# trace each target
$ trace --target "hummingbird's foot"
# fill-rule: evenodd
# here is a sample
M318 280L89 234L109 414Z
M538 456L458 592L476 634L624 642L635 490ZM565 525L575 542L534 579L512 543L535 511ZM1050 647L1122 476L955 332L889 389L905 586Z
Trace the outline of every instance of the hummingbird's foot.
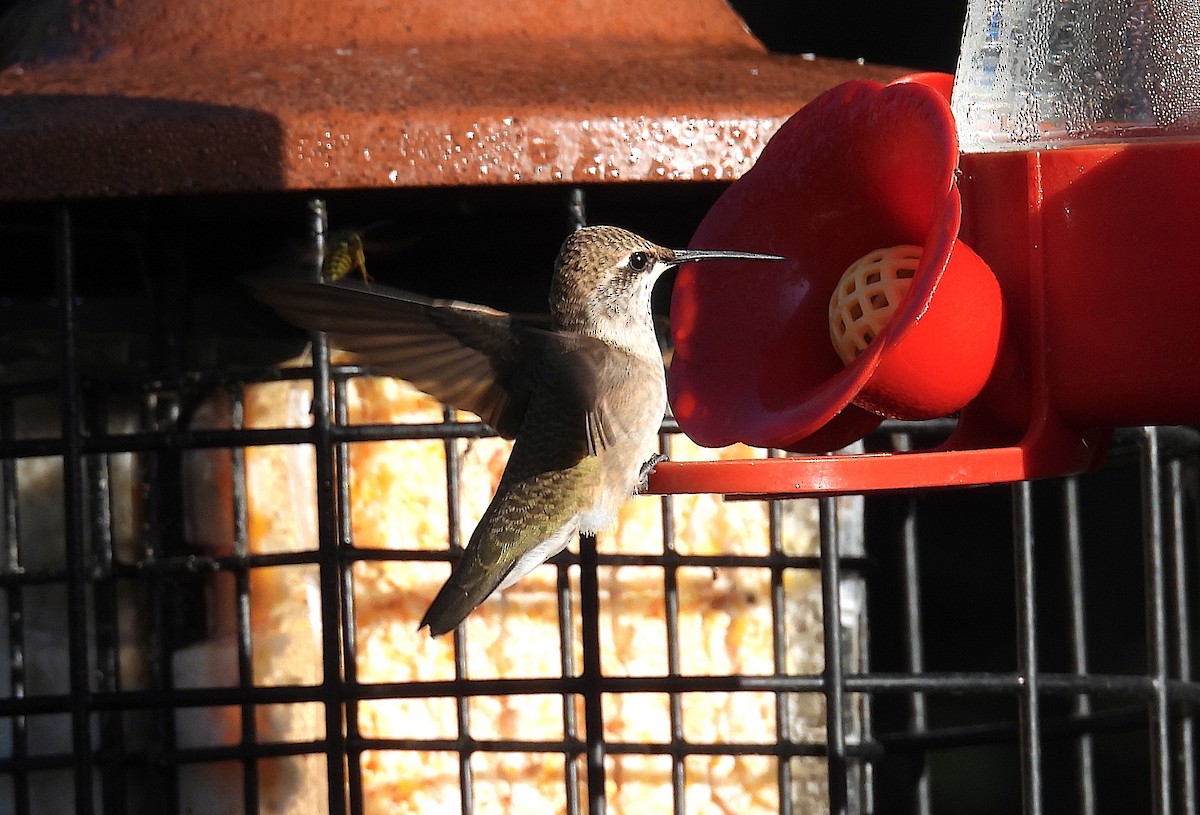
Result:
M639 478L636 490L637 493L642 493L648 489L648 480L650 475L659 463L668 460L668 456L661 453L656 453L642 464L639 474Z

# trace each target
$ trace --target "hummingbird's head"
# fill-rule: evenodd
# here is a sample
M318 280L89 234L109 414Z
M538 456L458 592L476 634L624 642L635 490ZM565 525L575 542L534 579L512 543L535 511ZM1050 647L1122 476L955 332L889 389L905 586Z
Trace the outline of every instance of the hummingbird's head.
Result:
M778 256L735 252L700 250L674 250L657 245L627 230L610 226L592 226L579 229L566 239L556 261L550 296L550 307L556 328L586 334L618 345L655 344L651 316L651 294L655 283L665 271L686 262L715 259L783 260Z
M566 239L557 258L550 296L550 307L557 328L588 334L606 334L611 330L631 328L640 321L649 325L650 298L654 283L671 265L672 252L624 229L608 226L593 226L580 229Z

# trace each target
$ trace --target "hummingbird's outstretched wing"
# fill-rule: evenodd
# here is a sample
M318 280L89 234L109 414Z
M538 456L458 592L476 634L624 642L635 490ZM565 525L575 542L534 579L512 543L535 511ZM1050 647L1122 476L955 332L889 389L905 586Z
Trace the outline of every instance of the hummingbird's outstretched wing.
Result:
M577 375L563 385L576 392L579 406L594 405L594 378L588 368L603 350L597 340L539 329L514 320L508 313L460 301L435 299L349 280L333 285L294 278L244 278L256 297L273 307L288 320L307 329L327 332L334 346L353 353L378 372L404 379L442 402L475 413L504 438L514 438L523 420L534 382L536 362L549 349L574 359ZM606 445L603 421L585 411L582 417L591 453Z

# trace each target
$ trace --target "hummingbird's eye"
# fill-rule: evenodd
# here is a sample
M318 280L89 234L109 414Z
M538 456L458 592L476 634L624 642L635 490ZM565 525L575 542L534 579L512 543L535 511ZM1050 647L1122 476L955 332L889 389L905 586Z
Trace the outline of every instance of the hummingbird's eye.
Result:
M642 272L647 270L650 266L651 262L647 253L638 251L633 253L629 256L627 264L630 269L636 272Z

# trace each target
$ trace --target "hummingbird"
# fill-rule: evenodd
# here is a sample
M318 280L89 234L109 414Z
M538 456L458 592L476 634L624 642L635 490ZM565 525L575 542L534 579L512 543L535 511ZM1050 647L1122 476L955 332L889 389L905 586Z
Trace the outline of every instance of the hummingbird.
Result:
M686 262L726 259L776 261L778 256L736 251L668 249L615 226L579 228L565 240L555 262L549 300L550 326L541 327L492 308L454 300L435 299L344 279L336 285L291 279L248 281L257 296L300 327L327 332L331 345L352 353L377 372L404 379L443 403L475 413L500 436L515 441L496 492L447 579L419 623L435 638L453 629L494 592L507 588L566 547L577 534L598 532L614 525L620 504L635 493L658 461L656 440L667 405L664 364L653 328L650 293L663 272Z

